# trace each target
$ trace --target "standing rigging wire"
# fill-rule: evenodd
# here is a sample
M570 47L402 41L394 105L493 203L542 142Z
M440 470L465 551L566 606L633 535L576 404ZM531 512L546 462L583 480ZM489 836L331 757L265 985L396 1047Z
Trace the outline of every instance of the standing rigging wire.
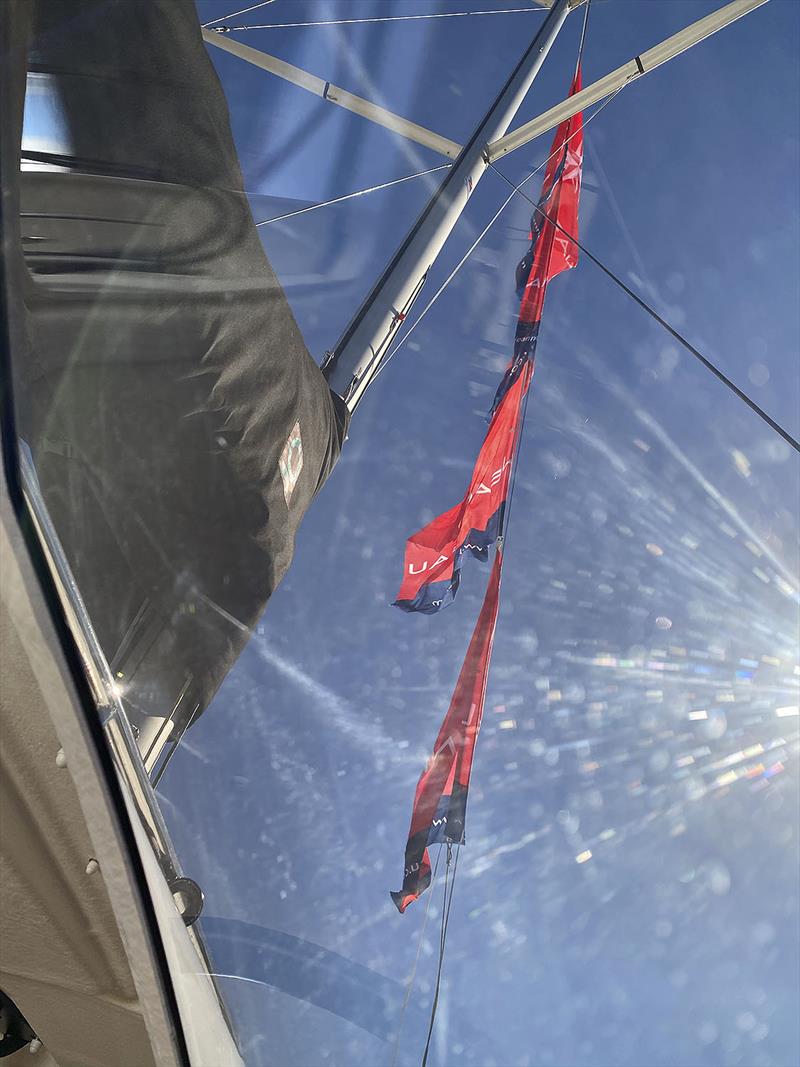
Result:
M461 259L395 346L386 356L378 368L370 384L375 380L389 362L410 337L421 322L447 288L514 197L514 193L519 190L547 165L556 153L552 151L549 156L516 186L475 239ZM583 123L583 130L622 90L624 85L619 87L602 102ZM567 141L571 140L575 134L571 134Z
M713 374L796 451L800 453L800 443L682 335L651 306L576 238L567 232L554 220L544 213L545 218L552 223L577 245L580 251L598 267L691 354ZM469 248L395 346L386 356L373 377L373 382L410 337L450 284L516 194L520 194L536 208L535 202L523 191L523 186L550 161L552 154L543 163L516 185L491 162L488 166L512 189L509 195L475 239ZM595 110L583 124L584 129L618 94L625 86L620 86Z
M581 32L574 76L577 77L578 72L582 60L588 24L589 12L592 0L585 0L585 6L584 15Z
M428 1059L440 996L441 982L450 914L461 848L457 850L448 894L448 880L452 859L452 843L448 842L446 864L443 909L438 963L429 1024L421 1067L427 1067ZM497 553L502 552L510 515L519 464L519 448L523 433L530 391L528 386L523 400L512 452L512 466L509 476L509 488L508 507L505 509L497 539ZM580 67L584 48L589 9L591 0L587 0L576 64L576 78ZM564 140L559 151L565 158L570 137ZM483 682L484 692L487 680L484 674ZM503 562L496 558L495 566ZM552 152L546 163L556 154ZM583 128L582 121L579 128Z
M357 24L414 21L445 18L479 16L519 13L541 13L541 9L530 7L431 13L412 15L380 16L330 20L306 21L289 23L263 24L222 27L216 32L226 33L253 30L350 25Z
M450 879L450 890L448 898L448 875L452 861L452 844L448 842L441 928L440 937L439 955L434 993L425 1047L420 1067L427 1067L427 1063L439 999L442 971L449 923L450 911L455 884L460 849L456 850L452 879Z
M418 940L417 950L411 972L407 984L400 1015L391 1064L391 1067L396 1067L405 1013L411 996L415 979L431 905L436 878L442 850L440 845L435 862L431 878L431 891L429 895Z
M598 267L706 368L713 374L796 451L800 454L800 443L793 437L748 395L742 390L668 322L650 305L582 244L576 237L569 233L545 212L541 210L519 186L515 186L497 167L490 163L489 165L501 179L515 191L511 195L518 192L533 205L545 219L549 221L578 247L580 251Z
M238 16L268 5L275 2L275 0L259 0L261 1L247 8L239 10L229 14L207 22L202 24L202 28L207 28L212 27L219 23L231 18ZM225 28L225 32L228 32L228 28Z
M428 169L412 173L392 180L346 194L320 203L312 204L303 208L261 221L255 224L257 228L275 223L325 207L365 195L372 192L382 190L413 179L431 174L450 167L452 163L446 163Z

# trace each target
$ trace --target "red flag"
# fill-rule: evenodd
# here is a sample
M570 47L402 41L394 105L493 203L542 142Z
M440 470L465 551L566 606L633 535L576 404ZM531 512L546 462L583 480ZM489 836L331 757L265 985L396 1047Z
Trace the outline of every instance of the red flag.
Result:
M461 502L412 535L406 542L403 580L394 605L410 612L434 613L454 599L459 584L461 558L468 548L478 559L486 559L492 542L502 533L504 512L519 427L520 407L532 377L536 342L548 282L559 273L577 265L578 246L557 227L577 236L583 145L581 112L562 123L556 131L539 199L531 220L531 246L517 269L518 291L521 301L514 346L514 356L498 388L492 408L490 426L476 462L468 491ZM580 66L570 88L570 96L581 88Z
M519 424L521 405L530 380L530 373L520 374L509 390L494 415L476 462L468 490L462 501L411 536L407 541L404 563L404 577L395 604L407 611L435 612L454 597L459 582L461 556L466 549L479 559L487 559L489 549L501 532Z
M529 249L517 267L516 278L520 307L515 336L513 357L498 388L492 408L493 413L526 361L534 362L536 347L547 286L554 277L577 264L579 249L572 238L578 235L578 214L583 152L582 112L559 125L553 141L539 200L532 214ZM580 66L570 89L571 96L581 88Z
M400 913L429 886L431 874L428 846L436 843L463 844L465 840L465 820L468 789L476 741L482 718L489 666L498 611L503 552L498 549L482 606L447 714L444 719L435 743L432 756L417 785L405 855L403 890L390 893Z
M521 426L520 411L532 377L536 343L547 284L559 273L576 265L578 213L582 160L582 117L580 113L558 126L540 197L531 221L531 246L516 271L520 304L513 358L499 386L490 415L490 423L465 499L409 538L406 545L404 577L396 604L407 611L435 612L454 598L459 582L461 557L466 549L485 560L491 543L502 535L504 514ZM430 762L418 781L406 850L403 889L390 895L401 912L429 886L432 873L427 848L434 843L463 844L467 794L476 738L480 726L498 608L502 552L500 541L485 598L449 709L439 733ZM580 65L569 95L581 89Z
M520 265L523 271L524 287L520 293L521 299L519 318L521 323L538 323L543 309L545 291L549 282L560 273L576 266L578 261L578 246L566 234L578 237L578 215L583 153L582 113L580 112L560 124L554 137L538 204L534 210L531 222L531 249ZM570 89L570 97L580 90L582 82L580 66Z

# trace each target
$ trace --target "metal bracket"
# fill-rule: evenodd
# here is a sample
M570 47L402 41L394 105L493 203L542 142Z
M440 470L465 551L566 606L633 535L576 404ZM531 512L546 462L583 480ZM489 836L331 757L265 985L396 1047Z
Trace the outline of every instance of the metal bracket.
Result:
M202 34L206 42L312 93L329 102L361 116L407 139L429 148L450 159L456 159L461 149L461 145L426 128L282 60L219 34L212 29L203 29Z
M631 81L646 74L765 3L768 0L736 0L688 26L562 102L511 132L488 145L486 159L491 163L556 127L588 106L610 95Z

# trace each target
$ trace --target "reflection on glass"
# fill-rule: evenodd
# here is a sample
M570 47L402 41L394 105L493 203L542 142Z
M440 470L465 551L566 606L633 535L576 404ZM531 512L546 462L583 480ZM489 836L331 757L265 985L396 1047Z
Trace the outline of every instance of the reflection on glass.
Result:
M413 787L447 705L486 582L478 562L465 575L456 605L430 620L393 612L405 537L462 496L494 390L510 356L517 313L513 270L529 243L530 204L514 198L360 407L332 483L316 495L339 457L348 419L317 368L426 201L437 174L345 202L342 195L437 165L441 158L202 45L195 8L186 2L65 5L33 3L20 191L28 343L16 366L19 431L160 804L182 866L203 886L206 907L198 925L249 1065L418 1063L428 1021L442 899L441 881L403 918L393 908ZM798 501L798 459L584 261L547 298L507 552L506 577L430 1064L793 1064L798 1054ZM581 224L584 240L797 434L797 94L789 48L800 14L776 3L623 95L588 128ZM492 18L253 31L242 40L463 142L530 37L541 12ZM596 4L586 49L593 77L694 17L686 5L654 4L626 13ZM438 288L508 193L507 186L487 174L426 284ZM576 32L568 21L523 119L559 100L575 57ZM263 22L324 20L330 6L297 0L289 17L276 3ZM544 159L546 146L533 144L502 167L516 184ZM409 3L361 3L360 14L409 13ZM199 21L226 13L204 0Z
M290 560L296 526L337 458L347 416L308 354L276 277L265 259L246 200L221 90L205 52L191 4L170 4L170 30L164 30L156 4L147 16L129 4L116 5L107 20L85 5L71 18L58 3L32 5L30 56L38 71L29 79L22 157L38 166L21 174L22 241L33 291L30 303L31 361L24 369L20 430L33 455L41 490L139 742L146 768L153 771L165 749L204 710L244 643ZM155 68L173 50L166 84Z

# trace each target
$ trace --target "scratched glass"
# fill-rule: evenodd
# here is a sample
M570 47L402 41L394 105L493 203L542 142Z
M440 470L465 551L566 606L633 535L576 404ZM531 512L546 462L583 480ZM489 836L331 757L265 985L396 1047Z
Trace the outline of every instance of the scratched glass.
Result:
M585 258L548 288L510 521L494 658L475 763L429 1065L790 1065L799 1060L798 557L799 457ZM428 618L395 611L406 537L463 497L495 389L511 355L516 320L515 267L529 245L531 203L514 196L359 405L338 466L299 528L294 559L208 708L181 737L158 781L158 798L182 864L206 895L200 930L247 1065L417 1064L425 1042L437 960L443 877L401 917L388 896L400 886L413 793L447 707L487 583L487 564L466 560L456 603ZM773 3L626 90L586 126L580 236L590 249L797 437L800 407L798 277L800 107L793 47L800 25L797 6ZM443 177L444 156L213 47L257 232L310 352L321 363ZM275 25L524 7L520 4L296 1L241 15L235 23L268 26L222 35L274 55L460 144L466 141L543 16L540 11L283 28ZM713 5L667 0L645 5L594 4L585 48L585 84L712 9ZM421 313L510 192L498 174L485 174L408 317ZM24 175L66 164L59 105L42 73L28 80ZM567 95L580 28L569 20L516 121L532 118ZM497 163L515 185L546 159L551 133ZM297 435L287 442L285 487L300 475ZM198 0L201 22L222 17L236 4ZM29 267L46 252L28 245Z

